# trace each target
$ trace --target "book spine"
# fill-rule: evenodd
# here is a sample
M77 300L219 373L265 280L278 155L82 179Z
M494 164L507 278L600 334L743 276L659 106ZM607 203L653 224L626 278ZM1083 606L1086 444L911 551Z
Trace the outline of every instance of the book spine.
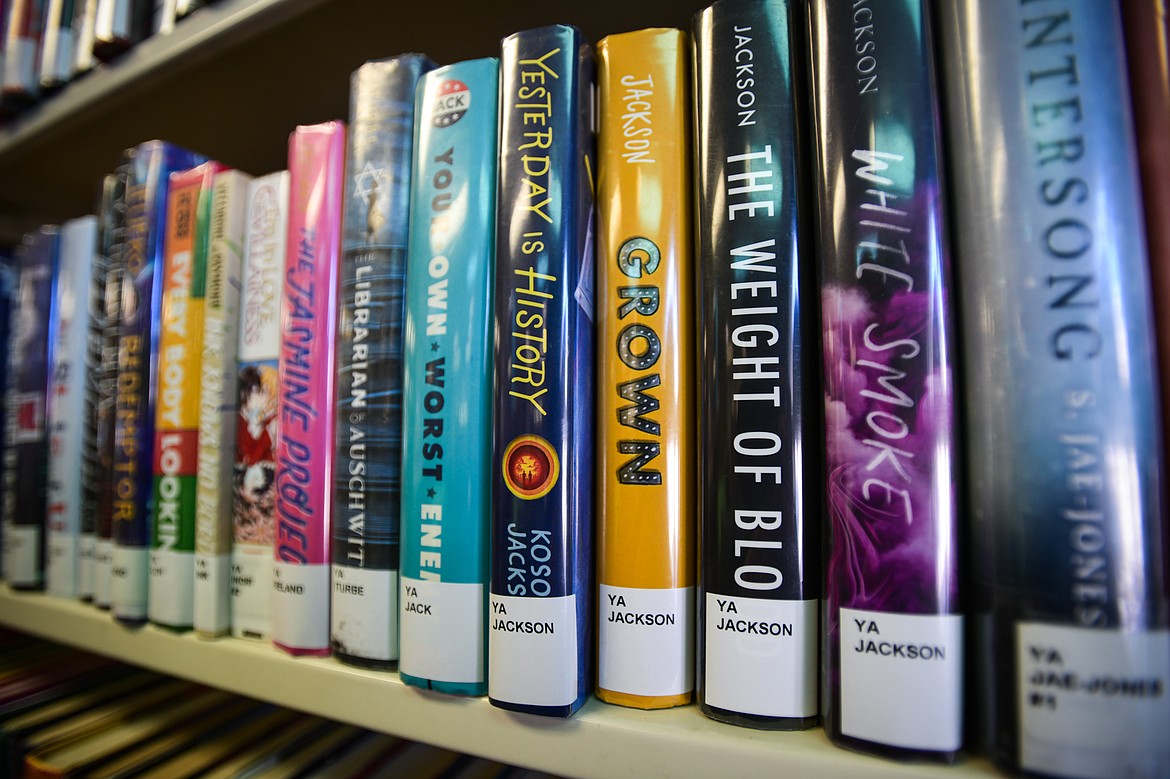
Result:
M330 554L332 471L334 452L334 405L337 308L341 236L342 192L344 182L345 124L337 121L296 128L289 141L290 198L281 320L278 409L280 423L275 474L275 506L276 528L272 633L274 645L295 655L327 655L330 651Z
M0 117L6 118L10 113L10 107L3 102L3 86L6 82L8 31L11 14L11 0L0 0ZM0 567L0 574L2 574L2 567Z
M74 58L74 40L73 23L75 0L48 0L43 36L41 43L38 75L40 87L45 90L59 89L71 78Z
M20 107L31 103L39 95L39 64L37 55L40 43L45 5L45 0L12 0L8 13L6 34L4 80L2 86L2 98L5 106Z
M592 50L576 27L551 26L514 34L502 42L499 164L496 237L493 463L493 561L489 619L489 697L494 706L549 716L569 716L582 705L593 683L593 438L594 434L593 279L594 62Z
M281 333L280 315L282 303L288 223L289 171L278 171L252 181L248 186L245 236L243 282L241 291L237 387L238 395L233 483L233 522L231 564L232 590L231 615L233 636L261 639L270 637L275 527L275 491L276 443L279 427L277 412L278 363Z
M598 354L598 445L596 471L599 508L598 697L607 702L648 709L688 704L694 687L694 540L697 527L696 438L694 416L694 270L692 232L689 39L681 30L646 30L607 37L597 46L601 120L598 144L598 201L613 204L598 215L598 342L605 351Z
M102 406L103 337L106 324L105 309L105 284L111 269L108 247L110 240L111 218L117 178L114 173L104 177L95 228L93 251L86 299L88 334L83 374L84 394L80 511L78 534L78 566L76 594L81 600L92 601L95 585L94 561L101 480L107 478L107 473L101 470L102 453L99 449L99 410Z
M109 259L109 269L101 284L103 320L95 429L97 455L95 537L94 545L93 604L107 610L111 604L113 541L113 520L118 472L115 468L118 359L122 322L121 298L125 282L127 222L126 215L126 191L129 169L127 164L119 167L106 183L101 216L103 226L100 253Z
M1142 0L1122 5L1129 79L1132 91L1133 110L1149 258L1153 301L1170 300L1170 219L1165 218L1170 212L1170 70L1166 55L1170 48L1170 21L1164 0ZM1170 393L1164 390L1170 387L1170 312L1165 305L1154 305L1153 312L1157 336L1156 340L1159 372L1161 421L1163 446L1170 439ZM1164 535L1166 560L1170 560L1170 531Z
M176 14L177 18L181 19L188 15L199 8L203 7L207 4L206 0L176 0Z
M848 8L823 0L812 2L814 123L816 130L827 491L828 497L824 704L828 737L851 748L895 756L953 761L963 739L963 623L958 601L957 486L959 461L955 427L954 324L945 192L941 179L941 135L929 4L913 3L896 10L871 6Z
M19 278L10 253L5 252L0 257L0 362L3 372L0 391L7 402L10 379L10 359L11 329L13 314L16 304L15 292ZM12 497L9 490L7 473L8 451L11 445L10 434L8 428L8 414L6 405L2 419L0 417L0 580L7 580L4 562L6 556L4 532L9 514L5 507Z
M177 19L176 10L177 0L151 0L153 7L153 13L151 21L151 35L168 35L174 31Z
M1119 5L1040 0L1029 3L957 3L943 6L941 30L962 302L972 551L976 690L989 692L991 755L1003 767L1039 774L1085 777L1164 776L1170 760L1165 724L1170 720L1170 591L1165 554L1165 479L1148 268ZM1130 693L1112 695L1122 679Z
M415 89L420 76L435 65L419 54L366 62L352 74L341 268L337 358L337 417L336 466L333 489L331 640L334 654L345 663L387 669L398 659L398 611L402 422L402 363L405 272L412 158Z
M72 73L74 77L92 70L96 64L96 60L94 56L95 30L98 0L75 0L75 13L73 21L74 57L72 65Z
M201 157L160 141L150 141L131 149L126 192L126 227L124 280L121 297L121 321L118 350L118 376L116 393L114 470L116 475L112 522L111 605L116 619L135 625L147 620L151 540L152 536L156 404L158 388L159 323L161 315L164 251L170 173L192 167L204 161Z
M220 167L217 163L205 163L193 169L175 172L169 177L165 244L163 254L153 466L153 510L151 528L150 579L148 590L148 618L156 624L175 630L187 630L193 626L195 515L204 301L207 269L207 232L213 178Z
M86 384L88 334L88 293L96 245L96 216L86 216L65 223L60 230L60 255L58 277L55 287L56 337L50 374L47 410L49 449L46 526L47 542L45 565L46 590L51 595L73 598L78 590L79 540L82 503L82 484L79 478L83 465L84 408Z
M818 713L819 508L820 441L812 289L814 269L806 226L809 211L802 165L804 151L799 78L802 71L804 22L799 3L779 0L716 4L696 15L694 29L697 273L699 293L699 387L700 559L698 697L702 712L721 721L762 728L795 729L815 725ZM754 64L749 76L740 67L746 58Z
M483 695L487 693L486 623L490 557L492 366L492 306L494 278L499 62L490 58L459 63L427 73L419 86L406 300L403 394L402 537L400 612L401 654L398 671L405 683L452 694Z
M98 60L107 62L146 38L151 31L154 7L153 0L97 0L93 53Z
M239 307L248 185L252 177L238 171L222 171L214 177L208 239L208 255L204 311L196 484L194 596L193 627L200 638L225 635L230 629L230 611L233 474L235 459L237 357L239 340Z
M11 314L8 376L5 408L7 448L4 455L4 575L13 589L37 590L44 588L45 527L48 457L48 435L46 421L46 403L56 330L53 307L59 241L58 228L47 226L26 235L16 252L17 284Z

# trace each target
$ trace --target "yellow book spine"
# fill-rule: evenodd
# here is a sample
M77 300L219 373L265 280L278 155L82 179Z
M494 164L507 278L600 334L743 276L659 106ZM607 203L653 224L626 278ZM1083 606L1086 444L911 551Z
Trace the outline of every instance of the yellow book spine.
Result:
M678 29L650 29L606 37L598 46L600 108L597 275L598 321L597 454L599 574L598 697L607 702L641 708L662 708L689 703L693 689L693 622L695 587L696 468L693 257L688 37Z

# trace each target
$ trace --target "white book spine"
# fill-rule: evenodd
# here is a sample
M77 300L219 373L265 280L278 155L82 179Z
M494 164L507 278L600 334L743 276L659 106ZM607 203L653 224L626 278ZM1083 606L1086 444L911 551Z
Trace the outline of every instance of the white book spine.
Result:
M89 329L89 291L97 232L96 216L85 216L66 223L62 228L58 279L55 291L55 307L58 314L56 340L51 369L47 408L50 441L47 504L46 586L50 594L72 598L76 592L77 582L81 493L81 482L84 424L85 376Z
M284 272L289 193L289 172L280 171L251 181L248 191L244 260L239 316L238 379L235 458L233 474L233 541L231 557L232 633L238 637L267 638L271 633L271 601L273 589L274 493L275 468L277 363L280 346L280 313Z
M232 477L234 469L239 308L248 185L252 177L235 170L218 174L214 182L205 301L196 490L194 629L198 635L215 636L226 634L230 627L230 558L232 527Z

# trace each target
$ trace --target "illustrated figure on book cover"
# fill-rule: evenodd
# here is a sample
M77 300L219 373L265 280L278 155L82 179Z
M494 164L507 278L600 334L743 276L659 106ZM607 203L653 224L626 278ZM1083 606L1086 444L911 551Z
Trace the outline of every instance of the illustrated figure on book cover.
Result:
M250 521L236 522L235 540L239 542L271 544L273 539L272 514L274 491L276 423L276 395L277 371L274 365L247 365L241 369L239 377L239 409L237 419L237 454L235 480L236 517L246 517Z

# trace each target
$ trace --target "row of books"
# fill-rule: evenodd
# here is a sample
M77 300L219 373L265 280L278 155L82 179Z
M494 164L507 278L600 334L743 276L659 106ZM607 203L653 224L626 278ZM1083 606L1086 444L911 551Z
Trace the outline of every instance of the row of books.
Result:
M1170 761L1170 609L1157 344L1149 280L1165 262L1164 164L1139 172L1138 153L1166 134L1135 132L1130 87L1142 110L1167 120L1170 104L1141 102L1143 69L1128 73L1123 21L1165 43L1165 16L1135 20L1155 6L1051 0L896 4L722 0L696 16L693 31L651 30L608 36L594 49L569 25L526 31L504 39L499 57L438 68L421 54L368 63L353 74L349 122L299 127L291 136L286 196L277 173L251 181L197 155L154 141L131 150L125 174L111 178L87 253L94 283L73 296L92 299L90 381L91 450L79 523L95 520L93 597L125 621L200 628L199 585L219 582L212 636L271 585L271 639L284 650L397 670L406 682L532 713L567 717L588 697L650 709L697 701L708 716L766 729L824 726L835 743L887 755L952 761L964 744L965 719L987 720L985 749L1000 765L1067 777L1164 776ZM4 541L9 582L36 587L36 510L14 486L36 483L20 457L22 432L13 443ZM60 390L19 385L23 371L44 377L64 309L23 330L17 301L8 417L36 419L13 400L48 397L50 431ZM33 272L36 240L20 260L19 300L46 299L66 270ZM45 337L37 358L19 343L29 331ZM274 551L243 559L251 541L271 541ZM265 350L247 351L248 333L264 331ZM235 546L225 543L234 502Z
M414 779L540 779L547 775L325 720L192 683L170 678L72 650L68 650L14 634L0 635L0 776L33 779L64 777L254 778L301 777L410 777Z
M165 35L173 31L177 22L203 4L202 0L162 0L157 4L151 0L0 0L0 122L12 117L103 63L110 61L152 35Z

